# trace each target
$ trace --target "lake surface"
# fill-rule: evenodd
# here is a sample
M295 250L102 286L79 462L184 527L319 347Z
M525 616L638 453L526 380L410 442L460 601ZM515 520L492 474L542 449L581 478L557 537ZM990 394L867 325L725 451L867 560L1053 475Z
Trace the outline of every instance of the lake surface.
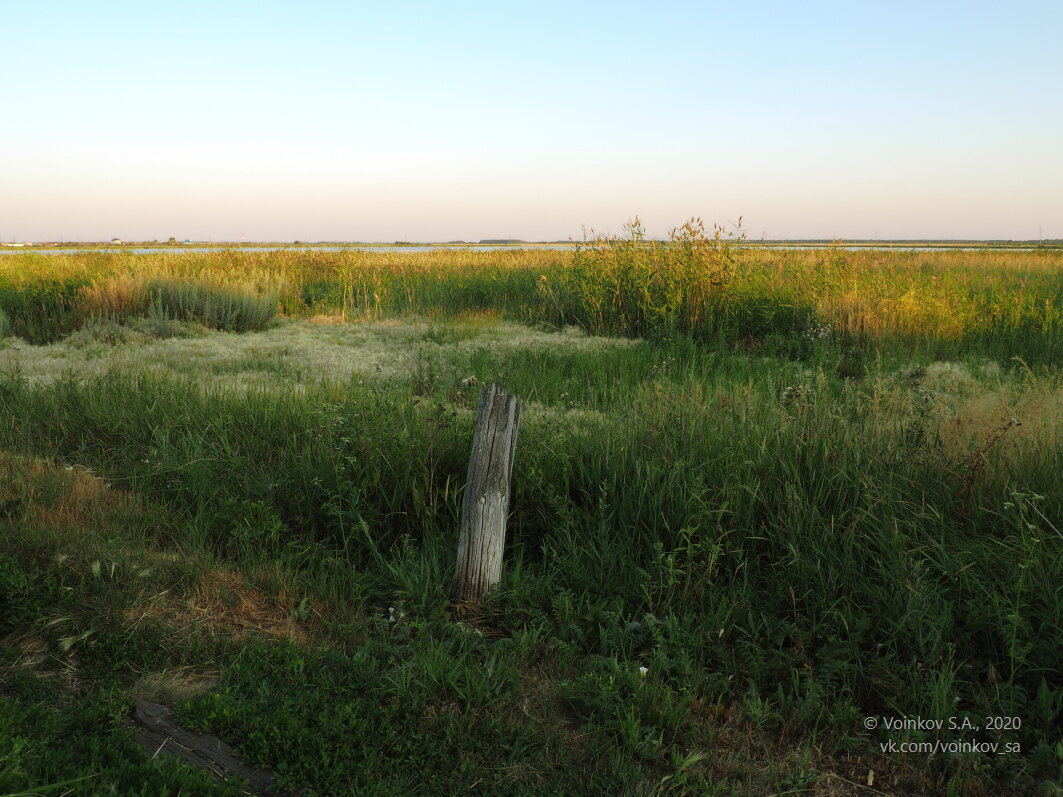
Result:
M121 247L59 248L40 249L34 248L0 247L0 254L38 253L45 254L75 254L87 252L128 253L141 254L164 253L183 254L193 252L235 251L244 252L264 252L288 250L295 251L368 251L394 253L419 253L442 250L453 251L539 250L564 250L574 248L567 244L527 244L525 245L454 245L362 246L231 246L161 247L143 248Z
M559 251L571 250L575 247L570 244L472 245L436 245L380 246L365 245L339 246L217 246L135 248L125 247L57 248L38 249L30 248L0 247L0 254L23 254L28 253L53 254L75 254L89 252L148 254L159 253L182 254L196 252L236 251L240 252L301 251L364 251L394 253L420 253L436 251L554 250ZM769 245L762 248L784 250L825 250L836 248L845 251L886 251L909 252L955 251L1033 251L1058 249L1058 247L1027 245L1006 246L1002 245L970 246L929 245L925 246L881 245L832 246L828 244ZM744 245L749 248L759 248L755 242Z

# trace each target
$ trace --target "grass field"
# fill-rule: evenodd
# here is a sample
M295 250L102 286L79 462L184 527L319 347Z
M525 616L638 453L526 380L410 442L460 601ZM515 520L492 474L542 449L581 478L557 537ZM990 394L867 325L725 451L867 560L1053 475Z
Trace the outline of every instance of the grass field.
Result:
M125 721L134 695L173 705L185 726L214 734L303 794L935 794L1059 794L1063 751L1063 252L764 250L690 223L665 244L644 241L638 228L567 251L5 254L0 265L0 711L0 792L108 794L239 794L239 786L143 754ZM461 500L479 388L496 381L523 401L503 583L473 612L447 608ZM933 741L997 744L998 753L883 753L882 744ZM945 730L887 730L882 717L941 719Z

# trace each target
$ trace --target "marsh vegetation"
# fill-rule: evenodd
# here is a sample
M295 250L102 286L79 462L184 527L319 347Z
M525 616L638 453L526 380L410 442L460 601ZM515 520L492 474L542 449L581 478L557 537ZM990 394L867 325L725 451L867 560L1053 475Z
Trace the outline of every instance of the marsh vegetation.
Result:
M188 726L214 733L306 794L451 793L475 787L492 794L857 794L864 783L886 793L1059 793L1063 696L1063 284L1061 252L764 251L692 221L665 243L645 241L639 228L568 251L21 254L0 259L0 524L0 794L78 778L71 793L237 792L198 773L144 759L123 723L131 693L173 704ZM446 605L478 388L497 381L524 401L503 585L475 611L458 617ZM929 757L879 754L881 740L936 740L932 731L867 732L864 716L1022 717L1020 730L969 732L969 738L1021 744L1021 755Z

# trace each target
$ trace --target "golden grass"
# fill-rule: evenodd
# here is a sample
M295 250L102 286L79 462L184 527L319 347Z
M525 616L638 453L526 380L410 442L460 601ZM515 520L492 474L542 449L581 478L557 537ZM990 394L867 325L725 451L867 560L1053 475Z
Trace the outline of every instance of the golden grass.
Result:
M219 670L199 670L189 667L179 667L162 671L145 674L136 680L129 690L135 696L154 702L172 706L209 691L220 683L221 678Z
M579 262L573 250L436 251L421 253L394 251L315 251L151 253L145 254L10 255L0 258L0 290L21 290L38 281L79 282L79 311L84 317L117 315L137 310L151 281L166 280L224 287L253 295L279 296L288 315L376 319L408 312L439 312L466 320L490 322L493 315L556 323L563 309L552 287L568 284L578 295L612 274L610 257L591 247ZM966 251L784 250L743 245L734 250L735 263L728 265L726 292L735 297L760 297L814 308L822 319L832 321L838 331L868 336L898 335L955 340L973 332L1005 330L1057 330L1063 323L1059 281L1063 251ZM673 303L687 324L695 328L710 307L690 304L703 275L693 266L686 277L669 276ZM634 265L630 274L637 282L624 285L625 300L636 312L653 269ZM638 260L638 247L617 254ZM648 321L653 321L653 307L644 307Z
M60 466L38 457L0 452L0 504L7 506L9 512L18 513L23 522L41 527L78 529L97 523L106 516L131 508L131 498L124 492L111 489L105 482L81 466Z
M122 319L146 312L149 304L149 293L145 283L128 274L118 274L100 279L92 284L81 288L78 297L78 314L85 319L96 317L103 318Z
M322 609L320 605L301 606L301 602L284 588L277 594L269 594L251 584L235 571L218 568L207 571L192 590L183 595L174 595L169 592L161 593L125 611L127 624L134 626L146 620L163 623L181 633L199 631L219 636L234 637L257 634L276 639L286 639L305 645L312 639ZM296 614L306 618L296 620Z

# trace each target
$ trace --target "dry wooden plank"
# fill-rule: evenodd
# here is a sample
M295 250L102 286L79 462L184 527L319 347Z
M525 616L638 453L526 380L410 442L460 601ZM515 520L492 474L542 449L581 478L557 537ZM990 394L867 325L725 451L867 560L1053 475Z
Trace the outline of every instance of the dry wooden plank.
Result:
M184 729L171 719L171 709L166 706L137 698L134 704L133 719L138 727L134 734L134 741L149 753L150 757L171 757L206 771L222 782L239 778L247 782L246 794L274 794L275 776L267 770L253 768L239 759L228 744L211 735L197 733Z

